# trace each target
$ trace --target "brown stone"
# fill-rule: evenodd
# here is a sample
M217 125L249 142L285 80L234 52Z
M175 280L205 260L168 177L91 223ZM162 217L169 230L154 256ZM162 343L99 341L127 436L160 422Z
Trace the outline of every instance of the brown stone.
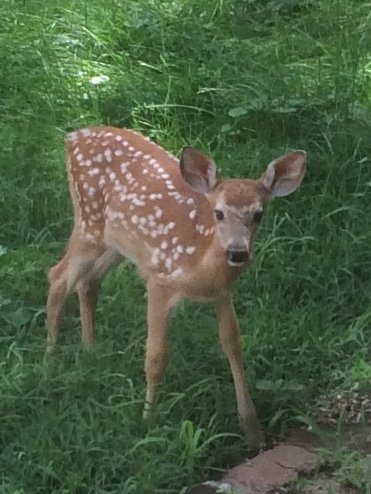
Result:
M266 494L273 489L281 487L290 482L297 480L299 472L308 472L315 468L316 462L316 455L300 447L285 445L280 445L271 450L267 451L248 461L230 470L222 481L231 484L240 494Z
M300 472L308 472L314 469L317 462L317 458L315 454L306 450L304 448L292 445L279 445L273 449L265 452L261 455L257 456L254 460L258 463L264 458L265 461L272 461L284 467L294 469Z
M277 446L270 450L264 452L252 459L245 462L238 466L233 468L219 482L205 482L204 484L190 488L186 494L211 494L217 492L232 492L238 494L267 494L275 489L278 489L290 482L297 480L298 474L303 472L307 473L313 470L316 465L317 459L315 454L301 447L287 444Z
M197 485L189 488L188 490L187 488L186 494L213 494L217 493L217 488L203 484L199 485Z

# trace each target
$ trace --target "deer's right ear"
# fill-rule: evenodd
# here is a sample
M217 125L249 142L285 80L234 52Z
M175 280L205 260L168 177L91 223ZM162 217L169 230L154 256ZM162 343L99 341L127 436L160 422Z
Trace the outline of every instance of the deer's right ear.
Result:
M181 174L184 180L193 191L201 193L209 193L218 184L219 180L215 163L208 156L197 150L186 145L182 150L180 158L180 168Z

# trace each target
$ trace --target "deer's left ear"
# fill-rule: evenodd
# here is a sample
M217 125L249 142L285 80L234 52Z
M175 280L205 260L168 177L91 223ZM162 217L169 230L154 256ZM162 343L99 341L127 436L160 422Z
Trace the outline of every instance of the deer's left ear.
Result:
M306 163L307 155L305 151L296 151L285 155L271 162L268 166L264 174L260 180L265 188L271 193L273 197L283 197L289 195L299 187L304 177L306 169Z
M206 194L212 191L219 182L216 166L213 160L201 152L189 146L185 146L182 150L180 158L180 169L182 177L193 191Z

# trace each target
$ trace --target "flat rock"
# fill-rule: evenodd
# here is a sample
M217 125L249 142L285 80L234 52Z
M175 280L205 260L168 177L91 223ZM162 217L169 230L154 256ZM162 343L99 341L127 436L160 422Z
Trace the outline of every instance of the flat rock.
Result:
M218 491L217 486L213 487L212 485L208 485L208 483L204 483L204 484L197 485L193 487L190 487L186 492L186 494L216 494Z
M290 482L297 480L299 472L309 472L315 468L316 464L316 455L301 447L290 445L280 445L270 450L266 451L252 459L230 470L222 481L229 483L243 494L265 494L275 488L279 488Z
M271 450L266 451L236 467L232 468L219 482L208 482L194 487L187 491L187 494L206 494L216 492L231 492L241 494L267 494L271 491L279 488L293 481L297 480L299 473L307 473L311 471L315 468L317 462L317 458L315 454L301 447L290 445L279 445ZM215 490L193 490L202 487Z

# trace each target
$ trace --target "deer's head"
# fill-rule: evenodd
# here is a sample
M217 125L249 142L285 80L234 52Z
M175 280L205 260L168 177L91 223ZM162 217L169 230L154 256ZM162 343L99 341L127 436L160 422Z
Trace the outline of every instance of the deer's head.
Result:
M296 151L285 155L271 162L267 167L263 175L258 180L248 179L231 179L221 180L217 173L216 165L211 158L197 150L187 146L183 148L180 160L180 166L182 177L193 191L204 194L208 200L214 212L217 237L227 257L230 266L241 266L247 262L252 251L254 242L265 208L274 197L283 197L289 195L298 188L304 177L306 166L306 153L302 151Z

